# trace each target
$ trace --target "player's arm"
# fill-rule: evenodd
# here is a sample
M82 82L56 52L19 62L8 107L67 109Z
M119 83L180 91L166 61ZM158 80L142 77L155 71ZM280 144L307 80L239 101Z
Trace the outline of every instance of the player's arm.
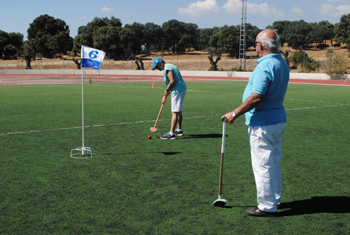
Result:
M169 70L170 71L166 71L167 77L168 77L170 82L169 83L165 91L164 95L167 96L170 94L170 90L176 85L176 82L174 78L173 72Z
M257 106L259 105L263 98L263 95L255 93L252 93L239 107L234 110L227 113L220 118L223 120L224 122L224 120L230 124L232 124L237 117L251 110ZM233 114L234 111L234 116Z

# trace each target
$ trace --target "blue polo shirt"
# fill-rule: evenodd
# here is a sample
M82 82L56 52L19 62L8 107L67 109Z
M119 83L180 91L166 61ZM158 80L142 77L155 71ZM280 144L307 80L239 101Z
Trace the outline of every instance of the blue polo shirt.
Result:
M246 121L246 125L253 126L262 126L280 123L284 123L287 121L286 114L283 104L289 80L289 68L286 62L280 54L270 54L258 59L257 66L249 78L249 80L244 92L242 100L243 102L253 93L262 94L263 98L260 104L250 111L245 113Z
M169 85L170 81L168 77L167 76L167 71L172 71L175 82L175 86L169 91L172 93L178 94L186 90L187 88L187 87L178 68L174 65L172 64L166 63L164 69L164 81L167 87Z

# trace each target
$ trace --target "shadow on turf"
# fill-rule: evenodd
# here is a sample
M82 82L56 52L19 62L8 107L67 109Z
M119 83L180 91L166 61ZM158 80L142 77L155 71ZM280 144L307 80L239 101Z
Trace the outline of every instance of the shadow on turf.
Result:
M297 201L282 203L278 208L284 210L278 213L278 216L291 216L308 214L325 213L350 213L350 197L343 196L333 197L323 196L325 197L313 197L310 199L308 199Z
M159 152L165 155L174 155L179 154L182 152Z
M128 155L126 154L130 155L141 154L139 155L143 154L147 154L160 153L164 155L170 155L168 156L173 155L180 154L183 152L145 152L139 153L133 152L130 152L126 153L117 153L120 155ZM114 156L115 154L110 153L106 153L102 155L110 156Z
M237 208L252 208L256 206L251 205L253 206L244 206L246 205L242 206L233 205L235 206L228 206L224 205L222 206L215 206L213 207L220 208L228 209Z
M217 134L213 133L211 134L187 134L183 137L181 138L183 139L198 138L222 138L222 134ZM226 137L228 136L227 134Z

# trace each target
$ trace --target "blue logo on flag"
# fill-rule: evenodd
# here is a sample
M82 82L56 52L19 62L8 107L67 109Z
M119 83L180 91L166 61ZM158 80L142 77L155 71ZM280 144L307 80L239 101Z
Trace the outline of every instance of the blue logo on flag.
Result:
M99 51L92 51L89 53L89 57L92 59L93 59L97 58L98 52Z

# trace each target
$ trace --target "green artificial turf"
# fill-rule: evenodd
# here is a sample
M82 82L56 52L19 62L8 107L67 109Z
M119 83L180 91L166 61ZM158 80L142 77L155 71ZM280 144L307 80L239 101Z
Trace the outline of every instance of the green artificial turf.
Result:
M0 86L0 234L218 234L350 234L350 157L350 118L350 87L290 84L285 101L288 121L283 138L282 168L283 206L277 218L255 218L246 216L244 210L256 206L256 191L250 160L247 128L244 124L244 117L240 117L234 124L227 127L222 197L228 200L225 208L214 208L212 203L218 196L222 122L219 117L239 105L246 82L189 82L184 107L183 136L171 141L160 140L159 136L168 131L170 126L170 101L165 106L157 126L160 131L153 133L148 129L153 126L159 110L165 84L156 83L156 89L147 83L109 84L85 84L85 145L92 148L95 157L86 159L74 159L70 157L70 150L82 146L81 111L81 86L75 85ZM152 133L152 139L146 138Z

